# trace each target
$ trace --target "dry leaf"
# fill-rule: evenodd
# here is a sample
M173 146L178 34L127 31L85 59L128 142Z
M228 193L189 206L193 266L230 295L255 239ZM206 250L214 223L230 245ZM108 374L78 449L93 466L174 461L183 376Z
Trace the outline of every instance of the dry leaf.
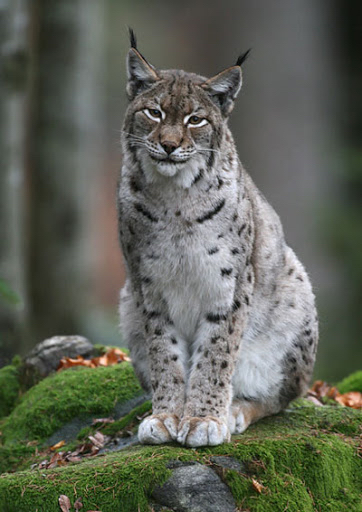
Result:
M93 435L95 436L88 436L88 438L93 444L95 446L100 449L104 447L105 441L105 437L101 432L97 432Z
M106 353L101 356L90 359L84 359L82 356L78 355L76 359L74 359L67 357L63 357L59 363L58 370L69 368L75 366L84 366L88 367L93 368L101 366L110 366L119 363L123 361L131 361L127 354L121 350L117 348L111 348Z
M63 440L61 441L60 441L54 445L50 447L50 451L51 450L53 451L58 449L64 446L67 443Z
M323 381L315 381L312 388L308 392L308 399L312 401L318 405L315 401L321 399L319 398L327 397L334 400L340 404L349 407L357 409L362 409L362 393L356 391L352 391L344 394L341 394L335 386L331 386Z
M92 424L92 425L101 424L109 424L114 422L115 420L112 418L96 418L98 419L93 419Z
M319 399L312 395L308 395L306 399L309 401L311 401L314 405L319 406L323 406L324 404L318 400Z
M360 392L349 392L344 394L340 394L336 396L335 400L342 405L357 409L358 409L362 408L362 393Z
M326 382L319 380L317 381L315 381L311 389L312 392L314 392L316 397L319 398L326 396L330 388L330 387Z
M260 494L264 488L264 486L256 480L257 479L252 478L252 484L254 489Z
M83 506L83 505L81 501L82 499L82 497L81 497L77 498L77 499L74 504L74 508L75 510L79 510L84 507Z
M70 510L71 504L69 498L65 495L60 495L58 502L62 512L69 512Z
M82 460L82 457L78 456L67 455L65 459L68 462L78 462Z

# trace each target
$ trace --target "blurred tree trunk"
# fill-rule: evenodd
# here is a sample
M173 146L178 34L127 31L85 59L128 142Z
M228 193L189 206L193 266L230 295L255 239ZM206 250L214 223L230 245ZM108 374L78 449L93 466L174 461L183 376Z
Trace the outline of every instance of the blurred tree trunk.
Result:
M87 218L94 201L90 191L96 168L100 165L100 103L102 35L104 15L102 1L72 0L0 0L0 44L2 61L0 87L0 228L0 275L21 298L22 306L15 308L0 299L0 366L14 353L25 353L38 341L55 334L75 333L81 330L83 312L89 303L85 269L89 268L92 250L86 243L90 227Z
M94 170L97 163L97 147L99 118L98 97L94 92L99 74L99 44L103 13L100 1L88 2L84 0L39 0L33 4L33 12L35 77L33 93L31 140L29 146L31 166L31 207L29 223L29 310L31 322L32 343L55 334L79 333L82 313L88 303L87 285L85 281L86 255L84 249L85 228L87 213L92 206L89 184L94 177Z
M24 0L0 0L0 44L1 62L0 85L0 245L0 279L4 279L8 284L21 298L21 305L15 306L0 298L0 366L6 362L13 353L19 351L22 341L27 339L27 304L25 228L26 199L25 195L26 161L25 154L26 106L28 98L29 66L28 43L28 29L29 19L28 2Z

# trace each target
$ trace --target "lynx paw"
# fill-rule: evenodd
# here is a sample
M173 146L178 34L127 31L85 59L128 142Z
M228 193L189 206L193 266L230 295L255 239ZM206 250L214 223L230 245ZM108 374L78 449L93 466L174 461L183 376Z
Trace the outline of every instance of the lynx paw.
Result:
M241 433L245 431L248 425L247 425L244 414L240 408L239 410L231 412L229 419L229 429L232 435L233 434L237 434Z
M139 442L143 444L160 444L170 442L177 439L177 432L179 421L179 419L176 415L165 413L155 414L145 418L139 426L138 435Z
M215 446L230 441L230 433L227 424L222 420L218 418L210 416L205 417L185 417L181 422L178 430L177 441L184 445L192 447L207 446L205 445Z

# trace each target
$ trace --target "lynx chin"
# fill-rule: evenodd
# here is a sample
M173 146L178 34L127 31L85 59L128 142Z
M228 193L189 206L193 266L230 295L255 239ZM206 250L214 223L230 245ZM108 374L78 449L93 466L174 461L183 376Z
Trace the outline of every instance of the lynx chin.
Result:
M120 310L122 331L130 349L135 371L143 387L152 392L153 414L142 421L138 435L141 443L159 444L174 441L190 447L219 444L230 441L231 434L240 434L252 423L265 416L278 413L292 400L305 392L313 370L318 338L318 325L313 293L308 276L292 249L285 243L281 221L242 166L227 122L242 82L241 67L248 53L240 56L236 64L210 78L178 70L159 70L152 66L138 51L134 34L131 30L131 43L127 63L129 104L125 116L122 133L123 161L118 191L119 229L128 277L121 294Z

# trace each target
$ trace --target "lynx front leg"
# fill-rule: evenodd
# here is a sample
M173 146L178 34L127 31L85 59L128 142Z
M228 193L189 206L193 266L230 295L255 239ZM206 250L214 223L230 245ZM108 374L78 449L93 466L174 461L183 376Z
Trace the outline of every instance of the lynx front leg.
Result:
M185 378L184 361L185 357L181 345L181 341L154 322L148 322L145 329L149 332L148 345L148 352L151 383L153 392L152 400L153 414L143 420L139 428L138 437L140 442L146 444L159 444L176 440L179 420L183 413L185 398Z
M233 306L233 311L229 314L208 314L200 332L199 345L194 354L192 366L187 392L187 399L182 420L179 426L177 441L188 446L194 447L208 445L217 445L230 440L230 433L228 425L228 416L232 398L232 388L231 381L241 338L244 321L244 316L241 310L236 313L240 306L240 302L236 301Z

